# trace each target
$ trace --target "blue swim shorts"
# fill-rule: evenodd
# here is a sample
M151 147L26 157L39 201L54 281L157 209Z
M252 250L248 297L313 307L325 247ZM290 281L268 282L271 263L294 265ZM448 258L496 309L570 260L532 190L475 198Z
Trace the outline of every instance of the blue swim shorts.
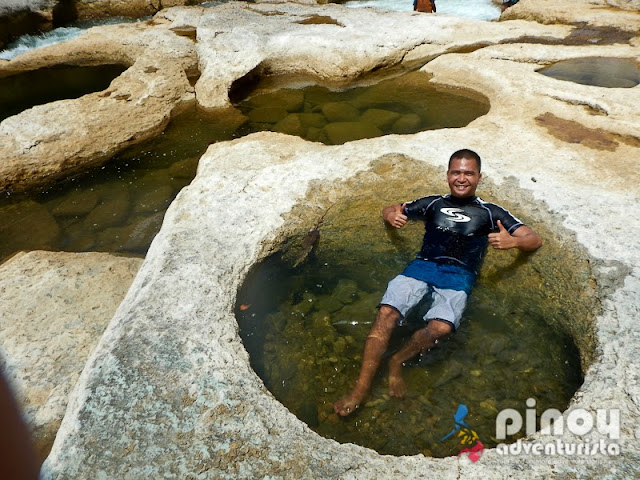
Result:
M396 309L402 316L398 323L403 326L408 310L419 303L425 295L431 291L432 303L430 308L424 317L424 320L437 319L443 320L451 324L455 331L459 326L465 308L468 296L464 290L445 289L433 286L423 281L400 274L388 283L387 289L379 305L388 305Z

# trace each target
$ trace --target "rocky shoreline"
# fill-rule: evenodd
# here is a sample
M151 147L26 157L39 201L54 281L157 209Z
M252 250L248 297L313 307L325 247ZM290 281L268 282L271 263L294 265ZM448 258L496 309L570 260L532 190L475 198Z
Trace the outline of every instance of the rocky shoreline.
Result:
M236 2L214 8L178 7L164 10L143 24L94 28L73 41L29 53L0 64L0 76L70 61L79 64L121 62L130 67L104 92L33 108L0 123L0 154L6 159L0 172L3 189L30 189L45 177L57 177L107 160L115 152L161 131L173 113L193 103L210 110L229 106L228 90L246 75L293 74L342 85L373 71L392 66L423 64L425 82L471 90L488 97L492 109L466 127L387 136L328 146L277 133L265 132L211 145L201 159L195 180L176 197L129 291L91 354L72 392L53 447L43 467L42 478L382 478L504 478L632 478L638 475L640 398L636 352L640 338L637 322L640 302L640 253L635 236L640 221L629 214L640 196L637 182L629 175L640 146L640 88L602 88L560 81L538 74L537 69L563 59L603 56L640 61L639 15L631 1L626 10L581 2L546 2L542 14L534 1L522 0L500 22L486 23L441 16L312 5ZM392 457L318 436L274 399L251 369L233 314L237 292L250 268L297 229L308 227L304 208L316 208L321 198L337 201L354 194L343 182L382 164L390 172L407 158L440 169L452 151L464 146L478 150L486 161L485 173L493 196L516 202L528 221L548 224L570 257L580 248L590 260L601 310L589 320L595 340L585 379L567 411L617 409L622 422L619 440L595 428L584 437L568 431L554 438L537 433L526 440L542 443L616 442L620 455L574 456L504 455L492 448L476 464L465 458ZM302 23L313 17L331 18L333 22ZM602 41L604 27L618 35ZM583 42L574 41L578 29Z

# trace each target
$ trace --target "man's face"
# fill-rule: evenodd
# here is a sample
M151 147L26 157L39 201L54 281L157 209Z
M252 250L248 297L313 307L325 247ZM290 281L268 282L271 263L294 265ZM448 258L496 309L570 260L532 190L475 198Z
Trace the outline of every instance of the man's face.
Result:
M464 198L474 196L481 177L476 160L463 158L464 159L455 159L451 162L451 166L447 172L447 178L452 197Z

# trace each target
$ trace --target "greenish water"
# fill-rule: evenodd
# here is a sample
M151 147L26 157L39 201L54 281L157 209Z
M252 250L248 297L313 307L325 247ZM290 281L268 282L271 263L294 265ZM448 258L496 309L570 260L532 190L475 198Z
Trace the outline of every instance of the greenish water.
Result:
M117 252L144 256L152 240L159 230L167 207L181 189L190 183L195 174L199 159L209 144L234 138L229 126L194 110L181 115L171 122L165 132L154 139L116 156L105 166L92 169L85 174L28 194L20 195L5 194L0 206L0 260L19 250L51 249L76 252L89 251Z
M432 129L463 127L489 111L489 103L485 98L457 89L430 86L426 73L413 72L394 78L385 80L370 86L363 86L334 91L325 87L317 86L295 89L281 89L271 92L254 91L247 99L237 103L237 107L249 118L241 130L243 134L267 130L299 136L308 140L333 145L364 138L370 138L390 134L409 134Z
M598 57L587 57L561 61L539 70L538 73L557 79L581 84L611 88L632 88L640 83L640 66L635 62L629 59Z
M108 87L112 80L125 71L127 67L120 65L105 65L86 67L60 65L55 67L46 68L2 78L0 78L0 121L34 106L48 103L59 100L77 98L86 94L103 90Z
M274 112L307 120L317 126L320 141L327 141L329 133L333 141L340 143L366 136L376 136L388 133L392 125L408 125L406 133L426 128L439 128L465 124L488 109L488 104L449 92L441 93L429 85L425 74L413 73L370 86L337 91L315 86L298 89L282 89L242 101L239 107L207 114L193 109L174 118L163 134L112 158L105 166L92 169L81 175L24 195L13 195L5 192L0 203L0 262L18 250L47 249L69 251L103 251L143 255L159 230L167 207L181 189L193 180L199 159L210 143L234 139L260 129L273 130L273 124L253 121ZM109 67L105 70L71 70L62 77L79 78L76 83L84 83L83 78L99 76L107 85L120 67ZM346 110L355 115L357 109L358 117L355 121L328 123L325 114L339 115ZM49 79L53 92L64 89L51 79L60 79L63 71L56 70L56 76ZM47 82L48 73L39 70L38 90ZM308 138L311 128L296 132Z
M438 457L456 455L463 448L459 436L440 441L454 426L453 415L461 403L470 409L466 421L486 447L496 446L495 422L498 411L509 407L524 413L527 398L536 398L538 413L550 407L563 411L582 382L581 355L569 332L573 322L590 321L593 302L583 303L583 291L588 295L586 265L567 262L567 253L548 237L542 251L530 256L508 252L489 252L458 331L434 350L408 364L403 371L409 392L404 400L388 397L386 361L379 372L367 403L351 416L343 419L334 414L332 404L351 390L358 375L364 343L386 285L412 259L420 244L423 228L418 222L396 232L383 228L379 208L391 203L390 198L406 200L418 197L403 182L386 179L368 195L362 182L354 183L361 189L331 208L320 226L320 240L309 256L294 269L291 258L299 258L301 233L252 270L238 294L236 313L242 338L250 354L252 366L276 398L319 434L343 442L353 442L385 454L401 455L422 454ZM429 304L422 304L408 317L409 325L397 329L387 353L388 356L422 324L421 319ZM417 189L434 193L427 184ZM508 442L523 436L515 434Z

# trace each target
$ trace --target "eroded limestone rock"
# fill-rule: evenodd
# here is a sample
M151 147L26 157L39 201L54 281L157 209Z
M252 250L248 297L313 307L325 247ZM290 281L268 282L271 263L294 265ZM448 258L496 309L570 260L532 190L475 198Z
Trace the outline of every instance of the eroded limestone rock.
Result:
M324 146L282 134L261 133L211 146L200 162L197 178L175 199L130 291L84 370L42 474L44 478L198 477L209 478L389 478L410 477L487 479L507 475L535 478L598 477L635 471L640 448L638 431L640 387L637 381L638 313L640 285L640 256L636 236L640 221L628 212L638 203L640 192L634 177L639 119L637 89L605 89L563 82L536 74L536 69L556 60L597 54L637 59L636 40L614 45L557 46L531 43L531 37L560 42L574 31L573 25L545 25L519 20L490 23L467 21L445 16L365 10L354 12L341 7L234 3L206 11L183 8L164 11L153 22L163 31L190 25L196 26L198 64L203 73L196 86L198 101L207 108L228 104L229 86L250 72L301 73L340 83L382 66L431 60L423 69L426 82L473 89L490 99L491 111L465 127L361 140L338 146ZM450 153L462 147L474 148L484 157L483 173L496 184L495 198L508 198L533 220L554 226L559 241L582 243L594 261L596 279L608 285L600 291L603 311L592 320L597 352L569 409L618 408L621 415L621 455L587 460L579 457L501 456L492 449L476 464L465 458L383 457L370 450L321 438L274 400L251 369L232 314L236 293L250 267L289 234L298 204L314 206L316 189L325 189L329 198L355 193L340 191L340 182L370 168L374 162L403 156L443 168ZM584 127L629 140L603 150L550 133L538 118L575 122ZM588 5L575 3L567 22L604 19ZM337 20L315 24L299 23L316 14ZM584 438L565 432L560 441L577 443ZM610 440L604 433L592 431L588 441ZM496 44L528 36L528 43ZM554 440L536 433L531 439L545 443ZM608 19L619 14L605 8ZM492 45L472 51L470 46Z
M18 254L0 266L0 349L3 370L15 391L41 460L48 454L65 411L70 394L88 358L129 287L142 259L119 257L102 253L77 254L34 251Z

